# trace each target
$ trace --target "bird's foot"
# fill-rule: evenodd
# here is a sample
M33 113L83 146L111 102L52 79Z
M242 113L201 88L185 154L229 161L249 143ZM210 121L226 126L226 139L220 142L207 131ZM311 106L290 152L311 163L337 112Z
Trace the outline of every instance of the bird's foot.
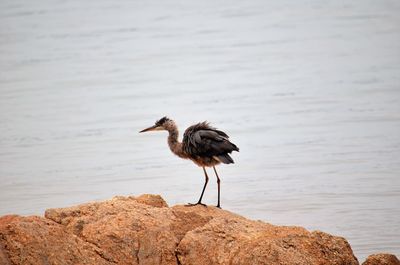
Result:
M200 202L196 202L198 203L189 203L186 205L185 206L189 207L199 205L203 205L201 206L207 207L207 205Z
M222 209L220 205L218 204L216 207L220 209Z

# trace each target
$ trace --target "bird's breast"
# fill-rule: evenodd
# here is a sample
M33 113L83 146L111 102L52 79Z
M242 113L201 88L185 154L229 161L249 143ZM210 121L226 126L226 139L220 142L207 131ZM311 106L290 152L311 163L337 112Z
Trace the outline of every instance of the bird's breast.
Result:
M220 161L219 161L213 157L189 157L194 163L201 167L211 167L220 164Z

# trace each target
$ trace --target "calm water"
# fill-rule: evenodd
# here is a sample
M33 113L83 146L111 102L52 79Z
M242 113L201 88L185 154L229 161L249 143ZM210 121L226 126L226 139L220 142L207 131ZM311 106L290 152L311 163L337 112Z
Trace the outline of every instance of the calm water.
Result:
M171 205L197 201L204 181L202 170L190 162L175 158L167 148L165 132L136 133L164 115L174 118L182 129L196 122L206 120L228 133L242 151L233 155L237 164L219 167L222 184L222 204L225 209L276 224L303 226L347 237L361 262L367 255L378 252L400 253L400 1L230 1L105 1L28 1L0 0L0 213L42 214L45 208L66 206L87 201L107 199L115 195L161 194ZM205 196L205 203L214 204L218 195L213 177Z

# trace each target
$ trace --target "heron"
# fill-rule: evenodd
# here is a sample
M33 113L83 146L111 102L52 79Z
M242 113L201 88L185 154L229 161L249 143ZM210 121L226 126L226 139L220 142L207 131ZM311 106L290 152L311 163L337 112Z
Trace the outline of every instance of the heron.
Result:
M213 127L207 122L201 122L187 128L184 133L182 142L179 142L178 138L179 134L178 128L175 122L167 117L164 117L157 121L156 121L154 125L139 132L140 133L152 131L159 131L164 130L169 132L168 144L171 151L180 158L192 160L197 166L202 167L205 177L205 182L198 202L193 204L188 204L189 206L198 205L207 206L201 202L209 179L206 169L206 167L212 167L217 178L218 192L218 200L217 207L221 209L220 202L220 180L215 166L221 163L226 164L232 164L234 162L230 155L234 151L239 151L239 148L229 140L229 136L224 132Z

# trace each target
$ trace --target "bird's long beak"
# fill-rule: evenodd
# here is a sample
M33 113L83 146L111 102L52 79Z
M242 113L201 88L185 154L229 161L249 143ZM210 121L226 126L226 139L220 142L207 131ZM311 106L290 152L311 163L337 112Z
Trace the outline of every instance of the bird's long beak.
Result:
M139 133L151 131L163 130L162 129L160 126L155 125L153 126L152 126L148 128L141 130Z

